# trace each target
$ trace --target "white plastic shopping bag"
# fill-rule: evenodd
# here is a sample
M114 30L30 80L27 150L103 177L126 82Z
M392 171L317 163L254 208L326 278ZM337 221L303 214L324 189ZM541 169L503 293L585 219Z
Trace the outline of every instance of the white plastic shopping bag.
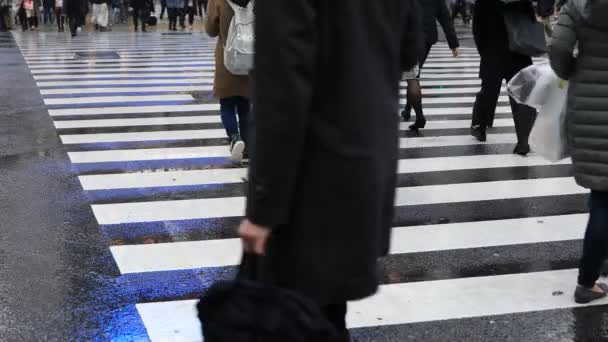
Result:
M508 93L519 103L530 106L538 110L538 115L530 135L529 142L532 150L548 160L556 162L568 157L566 126L566 110L568 87L567 82L558 78L548 63L531 66L521 71L508 83Z

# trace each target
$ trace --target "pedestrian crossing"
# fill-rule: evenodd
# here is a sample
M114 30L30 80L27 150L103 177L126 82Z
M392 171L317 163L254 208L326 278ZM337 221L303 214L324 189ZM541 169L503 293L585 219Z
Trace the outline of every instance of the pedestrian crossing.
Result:
M14 33L57 131L102 232L107 236L110 253L124 285L134 287L124 304L135 307L151 341L201 341L201 333L194 307L196 300L215 280L233 277L240 255L240 244L235 229L244 212L244 166L230 163L226 136L220 122L218 101L212 98L215 41L198 32L190 35L137 34L114 32L110 35L84 35L71 39L61 35L42 32L36 35ZM418 135L407 130L409 123L400 123L401 132L393 234L389 256L382 260L382 283L378 295L349 304L348 323L355 341L489 341L513 334L524 337L519 341L536 340L534 320L515 333L509 326L484 328L486 322L515 321L532 316L559 315L577 307L570 295L576 283L576 267L587 217L586 190L578 186L571 177L570 159L553 164L533 154L526 158L511 154L516 139L506 89L502 89L493 126L484 144L468 135L472 105L481 83L477 77L479 58L475 49L462 47L462 55L454 59L446 45L440 43L432 50L422 74L423 100L428 124ZM112 51L120 58L101 59L77 52ZM401 104L405 103L407 82L400 83ZM453 333L458 325L473 327ZM603 307L608 301L600 301L591 305Z

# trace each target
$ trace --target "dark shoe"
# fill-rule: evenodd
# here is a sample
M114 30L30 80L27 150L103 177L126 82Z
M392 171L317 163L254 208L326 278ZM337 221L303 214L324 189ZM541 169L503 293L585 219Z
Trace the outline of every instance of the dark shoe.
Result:
M231 153L230 159L234 162L241 162L243 159L243 153L245 149L245 144L243 140L237 135L236 135L231 138L230 151L230 155Z
M419 120L417 119L414 124L410 125L409 128L411 130L417 132L426 126L426 119L421 119Z
M404 122L408 122L411 118L411 111L406 111L406 109L404 108L401 113L402 119L403 117Z
M530 146L527 144L523 145L518 143L515 148L513 152L515 154L521 155L522 156L526 156L529 152L530 154Z
M578 285L574 293L575 302L579 304L585 304L595 300L603 298L607 296L608 292L608 285L601 283L596 284L605 292L601 293L598 293L591 290L593 289Z
M471 135L476 138L479 142L486 142L487 139L486 130L480 126L474 126L472 127L471 128Z

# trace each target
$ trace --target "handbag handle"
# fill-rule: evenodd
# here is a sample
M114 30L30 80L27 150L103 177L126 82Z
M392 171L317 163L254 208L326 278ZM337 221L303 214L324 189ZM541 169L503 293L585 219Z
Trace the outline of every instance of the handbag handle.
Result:
M245 280L254 281L258 280L259 274L258 270L259 264L259 257L253 253L247 252L243 252L243 254L240 265L239 264L236 280Z

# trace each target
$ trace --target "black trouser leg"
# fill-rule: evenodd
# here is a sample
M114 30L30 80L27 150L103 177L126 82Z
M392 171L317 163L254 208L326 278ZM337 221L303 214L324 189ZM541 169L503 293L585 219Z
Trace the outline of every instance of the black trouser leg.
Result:
M134 8L132 13L134 26L135 30L138 30L139 24L139 14L140 14L138 9Z
M473 108L473 115L472 126L480 126L484 129L487 127L491 120L496 109L497 103L499 97L502 84L502 78L498 75L485 75L487 76L482 78L481 90L477 93L475 102Z
M590 209L590 215L588 224L584 239L582 257L580 263L578 282L581 285L589 288L594 286L599 277L601 267L608 255L608 192L592 191L589 199Z
M535 109L528 106L516 103L512 98L509 98L510 103L514 122L517 139L518 143L522 146L528 145L528 140L536 118L537 113Z
M177 9L175 8L168 8L169 26L169 30L175 30L176 26L176 22L177 12L176 14Z
M76 19L72 17L73 18L69 18L69 23L70 29L72 36L76 36L77 34L77 28L78 26L77 21Z
M159 19L163 19L166 9L167 9L166 4L166 0L162 0L164 1L161 1L161 12L159 18Z
M190 6L188 8L187 6L188 18L188 22L190 26L192 26L194 22L195 11L194 7Z
M522 104L518 104L515 100L510 97L509 96L509 100L512 112L518 144L523 147L528 145L528 139L536 119L537 113L535 109L528 106ZM507 83L517 73L507 75L506 79ZM492 114L496 113L493 110Z
M185 8L180 8L179 10L178 8L179 18L179 23L181 28L185 28L185 17L186 13L185 12Z
M346 327L346 323L347 303L342 303L340 304L334 304L323 306L321 310L323 314L327 319L336 329L336 330L340 335L338 339L334 342L350 342L350 336L348 331Z

